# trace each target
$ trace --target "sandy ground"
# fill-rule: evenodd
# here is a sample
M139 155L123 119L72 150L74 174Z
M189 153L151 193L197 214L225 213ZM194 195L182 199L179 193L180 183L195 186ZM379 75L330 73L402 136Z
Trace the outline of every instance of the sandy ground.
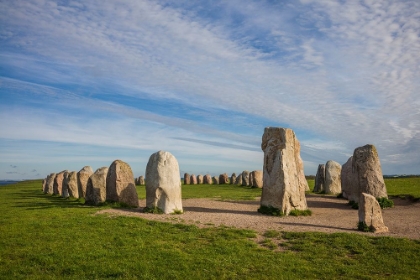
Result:
M142 213L142 207L135 209L110 209L99 211L98 214L123 215L140 217L145 219L175 223L193 224L199 227L219 226L221 225L238 228L251 229L262 235L268 229L283 231L313 231L330 233L335 232L344 232L378 236L404 237L414 239L420 239L420 203L415 203L399 198L394 199L395 208L383 209L383 217L385 225L389 228L389 232L376 234L357 231L358 211L353 209L347 204L347 200L339 199L335 197L316 195L307 195L307 203L312 212L312 216L306 217L280 217L266 216L257 212L259 205L259 199L254 201L220 201L212 199L183 199L184 215L165 215ZM145 207L145 200L140 200L140 205Z

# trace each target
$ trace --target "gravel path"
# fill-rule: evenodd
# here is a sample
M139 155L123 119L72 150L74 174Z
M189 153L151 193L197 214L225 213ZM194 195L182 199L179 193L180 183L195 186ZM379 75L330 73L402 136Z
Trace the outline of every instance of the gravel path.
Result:
M389 233L374 234L357 231L358 212L350 207L345 200L329 196L313 195L307 195L308 208L312 210L312 216L306 217L280 217L266 216L257 212L260 200L250 201L221 201L210 199L183 199L184 215L165 215L142 213L142 208L130 210L124 209L110 209L99 211L100 214L106 213L112 215L126 215L140 217L145 219L175 223L193 224L200 227L218 226L222 225L230 227L249 229L255 230L258 234L263 234L266 230L293 231L342 232L355 233L376 236L406 237L413 239L420 239L420 203L415 203L398 198L394 199L395 207L383 210L384 223L389 229ZM145 200L140 200L140 205L145 206Z

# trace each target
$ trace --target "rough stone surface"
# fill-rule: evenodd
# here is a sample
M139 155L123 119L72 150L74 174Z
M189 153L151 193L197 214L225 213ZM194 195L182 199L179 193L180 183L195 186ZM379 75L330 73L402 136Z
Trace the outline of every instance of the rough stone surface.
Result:
M246 171L246 170L242 172L242 186L248 186L249 184L249 171Z
M236 182L236 177L237 179L236 173L232 173L231 177L230 178L230 184L235 184Z
M388 232L388 227L386 227L383 221L381 208L376 198L370 194L362 193L359 200L359 208L358 210L359 222L363 222L375 232L375 233Z
M341 192L341 169L342 169L341 165L337 162L330 160L326 162L325 169L325 186L324 186L326 195L327 194L340 194Z
M140 177L139 175L138 181L139 185L145 185L145 180L143 175L141 175Z
M314 187L313 192L322 192L324 191L325 179L325 164L319 164L318 167L315 179L315 183Z
M253 185L253 172L252 170L249 174L249 181L248 186L252 187Z
M44 180L43 178L42 185L42 190L45 194L46 187L46 184L47 178L45 178Z
M56 176L54 180L53 194L62 196L63 182L65 173L69 171L65 170L56 174Z
M210 184L214 183L212 181L212 179L210 174L206 174L205 176L204 174L203 183L206 184Z
M252 179L252 187L257 188L262 188L263 186L263 171L261 170L256 170L251 172L252 175L250 176Z
M220 174L219 177L219 184L229 184L229 177L227 173L222 173L224 174Z
M89 178L93 173L93 171L91 167L89 166L85 166L77 173L78 193L80 198L85 198L86 196L87 183Z
M173 213L176 211L183 211L182 202L181 185L179 167L178 162L174 156L170 153L165 151L159 151L150 156L146 169L146 207L151 208L157 207L166 214Z
M199 184L203 184L204 180L203 175L202 176L201 174L197 176L197 183Z
M219 183L219 177L215 176L213 176L212 179L212 183L216 185L220 184Z
M375 146L371 145L364 145L366 146L355 148L353 156L353 172L356 172L359 189L359 193L365 193L370 194L376 198L388 197L385 183L383 177L381 166L378 154Z
M85 203L91 205L98 205L105 202L106 200L106 180L108 171L108 167L102 167L98 169L89 177L87 185Z
M195 174L192 174L190 177L190 184L192 185L196 185L197 183L197 178Z
M186 185L190 185L191 181L190 179L190 175L189 173L185 173L184 176L184 184Z
M353 172L353 165L352 161L353 157L351 156L346 163L342 165L341 176L341 181L342 193L343 197L349 200L349 201L353 201L358 202L361 193L360 193L357 176L357 173Z
M67 171L65 172L64 172L62 184L62 191L61 195L64 199L65 198L69 197L69 191L68 180L69 172Z
M243 182L242 177L242 173L238 175L235 182L236 185L242 185L242 180Z
M106 182L106 201L118 202L126 204L132 207L139 207L138 197L134 181L133 173L131 167L126 163L120 160L116 160L109 166Z
M305 195L306 186L302 179L300 167L302 168L300 156L300 144L295 135L294 131L286 128L266 127L262 139L262 143L261 147L264 152L263 185L261 200L261 206L278 208L285 216L289 214L291 210L307 210L307 205Z
M52 173L48 175L46 179L46 184L45 188L44 193L51 194L53 194L54 183L56 175L56 173Z
M78 198L79 198L78 183L78 178L76 170L71 172L68 172L66 177L65 180L66 180L65 184L66 184L69 196L69 197Z

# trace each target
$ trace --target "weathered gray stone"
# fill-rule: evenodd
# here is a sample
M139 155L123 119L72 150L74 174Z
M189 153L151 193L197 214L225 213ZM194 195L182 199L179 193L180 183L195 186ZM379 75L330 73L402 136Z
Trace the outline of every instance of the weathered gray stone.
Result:
M98 205L105 202L106 200L106 180L108 171L108 167L102 167L100 168L99 168L89 177L86 190L86 194L85 203L91 205Z
M341 176L341 181L342 193L343 197L349 200L349 201L353 201L358 202L361 193L360 192L358 182L357 173L353 172L353 165L352 160L353 158L352 155L344 165L342 165Z
M358 210L359 222L364 222L374 233L388 232L388 227L386 227L383 221L382 215L382 211L378 202L376 198L370 194L362 193L359 199L359 208Z
M246 170L242 172L242 186L249 186L249 171L246 171Z
M366 146L355 148L353 156L353 172L357 173L357 177L359 188L359 193L365 193L369 194L377 198L388 197L385 183L383 177L381 166L378 154L375 146L371 145L364 145Z
M46 179L46 183L44 193L51 194L53 194L54 184L55 179L56 175L56 173L52 173L48 175Z
M192 185L196 185L197 183L197 178L195 174L192 174L190 177L190 184Z
M93 171L91 167L89 166L84 166L77 174L78 189L78 193L80 198L85 198L86 196L87 183L89 178L93 173Z
M212 179L212 183L216 185L220 184L219 183L219 178L217 176L213 176Z
M243 181L242 177L242 173L240 173L237 177L235 183L235 184L240 186L240 184L241 186Z
M342 169L341 165L337 162L330 160L326 162L325 169L325 186L324 186L326 195L327 194L340 194L341 192L341 169Z
M262 188L263 186L263 171L261 170L255 170L250 173L250 178L252 178L252 187L257 188Z
M139 203L135 185L133 173L131 167L126 163L120 160L115 160L110 166L108 170L106 182L106 199L107 201L124 203L132 207L139 207Z
M249 181L248 186L252 187L253 185L253 175L252 170L249 174Z
M219 177L219 184L229 184L229 178L228 174L224 173L225 174L220 174Z
M145 185L145 180L143 175L141 175L140 177L139 175L138 181L139 185Z
M203 176L204 175L199 174L201 175L197 175L197 183L199 184L203 184L204 179Z
M62 185L66 184L69 196L69 197L78 198L79 198L78 185L77 172L75 171L71 171L73 172L68 172L66 178L65 177L66 182Z
M63 182L65 173L69 171L67 169L56 174L56 176L54 180L54 183L53 194L58 195L62 195Z
M236 177L237 179L236 173L232 173L231 177L230 178L230 184L236 184Z
M188 173L185 173L184 176L184 185L190 185L191 183L190 176L192 176Z
M321 192L325 191L324 187L325 183L325 164L319 164L318 167L315 179L315 183L314 187L313 192Z
M67 171L65 172L64 173L62 183L62 189L61 196L64 198L68 198L69 196L69 191L68 180L69 172Z
M264 132L261 146L264 153L263 186L261 200L261 206L278 208L285 216L289 214L291 210L307 210L307 205L305 195L306 183L302 181L301 170L298 168L303 168L300 157L300 144L295 135L293 130L285 128L267 127Z
M183 211L182 203L181 186L179 167L178 162L174 156L170 153L165 151L159 151L150 156L146 169L146 207L151 209L158 208L166 214L173 213L177 211Z
M210 174L206 174L203 179L203 183L206 184L210 184L214 183L212 181L212 179Z

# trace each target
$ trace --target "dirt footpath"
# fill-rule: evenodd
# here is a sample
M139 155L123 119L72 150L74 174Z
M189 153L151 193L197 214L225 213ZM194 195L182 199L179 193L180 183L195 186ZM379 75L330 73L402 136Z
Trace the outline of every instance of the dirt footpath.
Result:
M261 234L270 229L281 231L313 231L330 233L335 232L341 232L356 233L374 236L380 236L405 237L413 239L420 239L420 203L415 203L399 198L393 199L395 207L382 210L384 222L389 229L389 233L374 234L357 231L358 211L351 208L345 200L330 196L315 195L309 194L307 198L308 207L312 212L312 216L306 217L280 217L266 216L257 212L260 200L250 201L221 201L210 199L183 199L184 215L165 215L142 213L142 208L145 204L145 200L140 200L141 208L132 210L122 209L111 209L103 210L97 213L107 213L113 215L124 215L135 216L151 220L178 223L194 224L199 227L219 226L221 225L238 228L251 229Z

